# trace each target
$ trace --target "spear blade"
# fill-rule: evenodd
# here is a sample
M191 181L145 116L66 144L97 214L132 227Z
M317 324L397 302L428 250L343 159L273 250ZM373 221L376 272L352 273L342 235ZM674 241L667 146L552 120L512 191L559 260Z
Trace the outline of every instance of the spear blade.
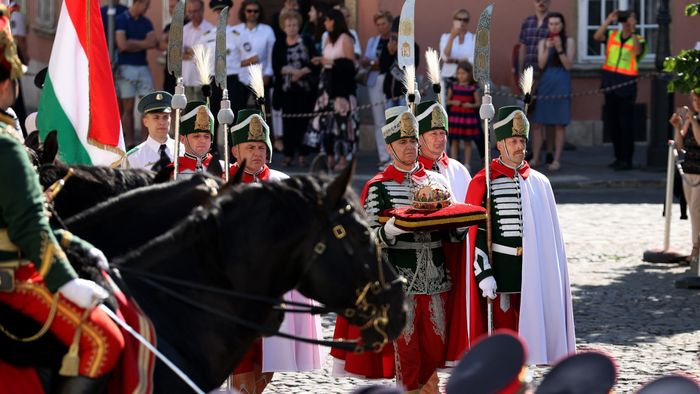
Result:
M227 89L227 70L226 57L227 53L226 38L226 32L229 7L225 7L221 12L219 18L216 36L215 55L215 82L222 90Z
M174 10L169 32L168 41L168 72L172 74L176 79L182 76L182 62L183 40L184 10L184 2L180 1L179 0Z

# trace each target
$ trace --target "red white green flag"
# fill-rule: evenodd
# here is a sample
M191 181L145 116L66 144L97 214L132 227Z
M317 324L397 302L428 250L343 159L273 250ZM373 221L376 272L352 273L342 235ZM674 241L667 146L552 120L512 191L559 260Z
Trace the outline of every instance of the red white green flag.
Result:
M80 164L114 166L119 165L124 157L124 143L117 101L98 0L65 0L62 6L49 63L48 71L38 104L37 125L42 139L53 130L57 131L59 147L58 158L68 164Z

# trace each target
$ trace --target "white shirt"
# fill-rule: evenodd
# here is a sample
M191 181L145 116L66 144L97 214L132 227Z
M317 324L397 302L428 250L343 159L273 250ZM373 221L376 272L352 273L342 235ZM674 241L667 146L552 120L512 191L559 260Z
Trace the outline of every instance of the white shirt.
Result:
M239 43L240 33L232 26L226 26L226 65L227 75L237 75L237 77L241 70L240 62L243 61L239 49ZM217 28L215 28L205 33L200 39L200 43L210 46L212 58L210 74L214 75L215 71L215 64L216 32ZM251 56L246 56L247 58Z
M161 143L157 141L150 136L146 140L127 153L127 160L130 168L141 168L150 170L156 162L160 159L160 155L159 151ZM174 139L169 136L166 142L165 141L166 148L165 152L172 163L172 161L174 150ZM184 146L180 145L181 156L184 151Z
M263 76L273 76L272 61L272 51L276 39L274 32L270 26L265 24L259 23L256 27L251 30L246 27L245 22L234 26L234 29L240 33L239 44L239 50L242 61L255 55L257 55L262 65ZM245 85L248 85L250 81L248 67L242 67L239 76L239 81Z
M353 41L353 50L354 54L358 57L362 55L362 52L359 40L357 33L354 29L349 29L350 33L354 40ZM326 42L326 38L328 37L328 31L324 31L322 35L321 43ZM375 48L376 50L376 45Z
M472 32L467 32L462 43L459 42L459 36L456 36L453 41L450 59L468 60L472 65L474 61L475 36ZM457 64L449 63L444 63L441 72L441 77L451 77L455 76L457 68ZM446 33L441 36L439 47L440 49L440 54L443 59L447 59L448 57L445 53L445 49L449 40L450 33Z
M11 31L12 35L18 37L26 37L26 26L25 15L21 12L12 12L10 17L10 21Z
M198 27L196 27L190 22L184 25L183 30L183 46L192 48L199 43L204 33L210 30L216 30L216 27L204 19ZM199 79L197 75L196 67L193 59L187 60L182 59L182 75L184 86L199 86Z

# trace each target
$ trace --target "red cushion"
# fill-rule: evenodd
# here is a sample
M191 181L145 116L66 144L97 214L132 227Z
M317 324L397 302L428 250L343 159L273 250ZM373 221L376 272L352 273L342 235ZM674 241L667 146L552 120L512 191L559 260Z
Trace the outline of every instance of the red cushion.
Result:
M486 219L486 211L484 207L461 203L454 203L448 207L433 211L416 210L409 206L391 209L382 211L379 216L379 222L383 224L393 216L397 217L395 223L398 228L410 231L427 231L458 228L478 224Z

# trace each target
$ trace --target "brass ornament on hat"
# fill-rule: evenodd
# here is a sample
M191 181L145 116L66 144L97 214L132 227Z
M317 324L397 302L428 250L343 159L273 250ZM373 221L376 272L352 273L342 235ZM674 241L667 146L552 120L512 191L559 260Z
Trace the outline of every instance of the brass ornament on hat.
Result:
M400 138L409 137L416 137L416 129L413 118L410 113L406 112L401 115L400 122Z
M523 116L522 112L518 111L514 114L513 119L513 125L512 129L514 137L515 136L524 136L526 133L526 122Z
M264 129L261 121L258 116L253 116L250 121L249 125L248 140L265 140L264 135Z
M207 110L204 106L200 106L197 111L194 129L197 130L210 130L210 118L208 114Z
M160 93L159 92L156 96L156 100L161 101L163 98L162 94Z
M446 127L445 122L445 118L443 115L443 113L438 106L435 106L432 111L431 116L431 129L444 128Z

